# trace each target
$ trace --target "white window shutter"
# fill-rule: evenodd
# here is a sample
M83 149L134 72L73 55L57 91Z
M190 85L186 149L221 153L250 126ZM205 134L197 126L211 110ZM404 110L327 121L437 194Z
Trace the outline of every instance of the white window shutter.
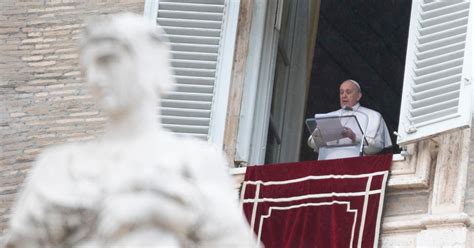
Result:
M403 91L397 143L401 145L453 130L469 127L471 122L471 113L470 108L471 104L472 60L472 36L473 16L472 5L469 1L455 0L436 1L432 0L413 0L408 42Z
M235 11L236 0L149 0L145 4L145 16L154 18L152 14L147 14L154 5L158 6L156 17L157 22L165 31L170 42L172 58L171 62L174 72L177 84L176 90L161 100L160 118L165 128L180 134L193 136L212 141L221 145L223 141L223 133L229 88L238 13L238 7ZM211 127L218 130L210 131ZM218 94L224 95L218 98Z

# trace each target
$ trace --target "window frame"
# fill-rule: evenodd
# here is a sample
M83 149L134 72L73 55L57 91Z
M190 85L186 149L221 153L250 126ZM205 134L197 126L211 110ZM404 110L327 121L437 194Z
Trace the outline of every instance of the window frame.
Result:
M275 13L278 6L276 1L263 0L255 2L250 34L248 58L245 73L245 77L238 131L236 143L235 161L245 165L250 164L262 164L264 160L267 134L270 114L271 98L273 90L273 84L274 72L278 42L278 32L273 28L275 23L275 15L270 15L267 19L267 12L271 13Z

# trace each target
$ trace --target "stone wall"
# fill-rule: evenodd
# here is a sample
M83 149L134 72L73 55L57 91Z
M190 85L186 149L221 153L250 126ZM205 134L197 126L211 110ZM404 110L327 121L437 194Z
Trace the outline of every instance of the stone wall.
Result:
M0 237L4 233L8 223L9 213L17 192L36 156L47 146L73 141L89 139L99 132L103 125L104 118L94 105L84 86L78 62L78 46L81 29L85 20L94 15L127 11L138 13L143 13L144 0L10 0L0 0Z
M471 223L470 229L471 233L474 233L474 132L471 131L471 135L470 142L471 140L469 155L469 164L467 172L467 180L466 191L464 209L465 213L466 213L470 216L472 225ZM473 117L472 123L472 127L474 127L474 119ZM474 248L474 243L473 246Z

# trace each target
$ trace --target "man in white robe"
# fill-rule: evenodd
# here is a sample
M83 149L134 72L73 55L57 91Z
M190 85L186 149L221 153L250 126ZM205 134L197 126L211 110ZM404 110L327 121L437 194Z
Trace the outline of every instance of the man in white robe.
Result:
M332 141L326 142L322 138L318 128L312 133L308 139L308 145L319 153L318 160L322 160L343 158L360 156L361 150L361 143L363 136L360 130L364 133L366 142L363 147L363 154L369 155L375 154L392 145L389 132L384 120L379 112L361 106L359 102L362 96L360 85L355 80L346 80L340 86L340 103L341 109L328 113L327 116L343 117L344 116L354 116L358 119L352 118L341 118L341 123L344 128L341 135L345 138Z

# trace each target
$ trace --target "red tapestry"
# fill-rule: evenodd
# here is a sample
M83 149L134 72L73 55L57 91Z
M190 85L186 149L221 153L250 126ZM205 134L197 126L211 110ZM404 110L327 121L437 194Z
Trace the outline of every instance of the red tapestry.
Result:
M320 247L324 248L333 247L377 247L385 187L393 155L378 155L343 159L267 165L247 167L245 178L242 188L242 198L243 210L258 238L267 247Z

